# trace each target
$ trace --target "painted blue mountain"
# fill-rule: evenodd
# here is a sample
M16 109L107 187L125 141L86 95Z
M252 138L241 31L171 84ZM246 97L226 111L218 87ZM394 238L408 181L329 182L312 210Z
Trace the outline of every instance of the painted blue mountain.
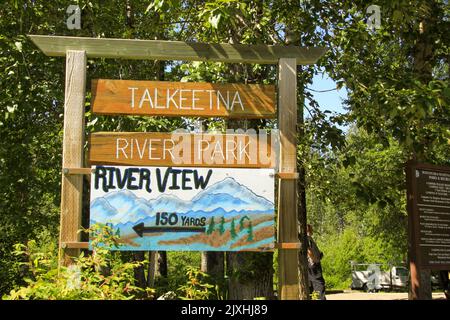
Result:
M121 191L111 192L103 197L97 198L91 203L91 220L94 222L118 224L124 225L129 222L134 223L145 220L154 219L156 212L174 212L191 216L221 215L230 216L253 213L268 213L272 214L274 209L274 204L270 201L261 196L257 195L245 186L239 183L231 177L227 177L201 191L189 201L183 200L173 195L161 195L155 199L147 200L138 197L130 191L125 190Z
M150 203L149 203L144 199L136 197L132 192L126 190L122 191L112 192L103 197L97 198L91 203L91 220L101 223L107 223L107 222L115 224L122 221L135 221L140 219L144 219L149 216L154 216L153 211Z

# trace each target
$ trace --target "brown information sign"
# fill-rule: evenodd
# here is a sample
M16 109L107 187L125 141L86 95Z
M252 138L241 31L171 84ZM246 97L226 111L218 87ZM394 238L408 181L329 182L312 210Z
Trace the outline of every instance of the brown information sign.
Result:
M275 101L275 85L243 84L221 84L154 81L119 80L99 79L92 81L92 104L93 112L99 114L141 115L164 116L182 116L248 118L272 118L276 116Z
M413 203L412 221L414 239L419 265L425 269L450 269L450 167L445 167L423 164L414 164L410 166L411 183L410 189Z
M201 133L196 134L184 133L142 133L132 132L126 133L122 132L118 133L105 132L91 134L89 138L89 161L91 165L102 165L106 164L144 166L178 166L185 167L189 166L208 167L263 168L273 168L275 164L275 157L276 153L271 147L276 145L272 135L262 134L223 134Z

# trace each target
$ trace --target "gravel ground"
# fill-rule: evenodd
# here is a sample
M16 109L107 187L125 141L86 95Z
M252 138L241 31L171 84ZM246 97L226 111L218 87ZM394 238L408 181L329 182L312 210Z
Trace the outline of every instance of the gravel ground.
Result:
M408 293L404 292L396 293L387 292L369 293L354 291L349 291L344 291L343 293L329 294L326 295L327 300L408 300ZM432 293L433 300L445 300L444 293Z

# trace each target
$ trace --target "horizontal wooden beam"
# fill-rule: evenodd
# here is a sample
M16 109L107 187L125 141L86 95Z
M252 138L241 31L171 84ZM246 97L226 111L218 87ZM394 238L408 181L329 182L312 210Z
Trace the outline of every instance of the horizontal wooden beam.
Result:
M96 132L89 135L89 165L156 166L196 167L273 168L275 164L275 150L270 139L262 139L255 135L245 134L186 133L138 132Z
M179 41L149 40L123 39L78 37L35 35L28 35L35 45L48 56L65 56L68 50L85 50L88 58L112 58L135 59L166 60L197 61L209 61L235 63L277 64L280 58L295 58L297 63L303 65L314 64L328 49L323 47L307 47L272 45L222 44L192 43Z
M89 243L87 242L66 242L62 243L62 249L68 248L87 249L89 248ZM299 249L300 247L300 243L276 243L275 246L276 249Z
M297 172L278 172L277 174L276 172L276 177L280 179L290 180L294 180L299 179L299 173Z
M90 175L92 171L92 169L90 168L63 168L63 174L68 175Z
M61 247L64 249L88 249L89 247L89 243L87 242L62 242Z
M292 243L277 243L275 244L275 248L280 249L300 249L300 243L295 243L296 242Z

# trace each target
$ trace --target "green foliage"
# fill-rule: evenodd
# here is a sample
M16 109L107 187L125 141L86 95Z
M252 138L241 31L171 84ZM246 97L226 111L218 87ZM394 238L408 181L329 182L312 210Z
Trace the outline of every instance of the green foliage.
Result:
M177 292L178 288L184 285L188 282L187 271L187 266L200 266L201 260L201 256L200 252L180 251L182 252L167 252L167 256L168 272L169 277L157 277L155 285L156 295L159 296L169 291Z
M407 243L407 219L405 198L404 165L407 155L398 143L390 139L386 145L380 143L374 134L368 134L362 130L351 129L347 137L345 150L328 153L325 158L328 162L321 168L313 157L316 169L308 174L308 192L307 197L309 220L312 224L321 249L324 253L323 269L328 288L348 288L351 280L350 261L365 263L386 263L400 264L406 261Z
M310 300L319 300L320 297L320 293L316 291L312 291L314 292L310 293Z
M176 40L205 42L316 46L329 47L327 54L314 65L298 67L299 115L305 114L305 123L298 126L302 133L299 139L298 163L306 169L308 219L314 226L325 253L324 272L330 284L342 287L348 280L346 262L333 253L337 250L347 259L391 261L404 259L406 248L406 222L403 163L412 157L437 164L450 165L450 98L448 61L449 51L449 6L447 0L377 1L382 9L381 28L373 31L367 29L365 9L368 1L310 0L293 3L289 1L208 1L192 3L184 0L126 1L97 2L86 0L77 1L83 12L81 30L68 30L65 24L67 0L49 1L3 1L0 5L0 89L0 192L2 199L0 203L0 295L24 284L23 278L31 279L34 268L53 269L42 261L55 261L54 257L36 254L55 250L38 249L44 238L57 233L59 219L62 121L63 117L64 59L44 56L26 37L26 33L97 37ZM134 61L107 59L88 59L88 83L95 78L258 83L276 83L277 71L273 65L251 65L198 62ZM86 106L86 131L169 131L179 128L192 128L192 120L169 118L96 116L90 110L90 88L88 84ZM345 114L330 113L328 104L319 105L309 88L314 75L325 71L348 95ZM17 250L36 256L37 263L22 264L23 255L14 255L11 249L14 243L29 243ZM221 119L205 119L204 126L222 131L233 122ZM275 127L274 120L253 120L240 122L241 127ZM355 251L345 252L352 240L361 251L361 256ZM183 274L167 286L176 287L185 280L184 269ZM263 262L245 266L268 268L272 259ZM356 125L345 136L341 126L346 124ZM216 226L211 222L207 231L212 232ZM131 8L130 19L127 15L126 4ZM241 218L240 231L246 229ZM252 272L242 272L252 279Z
M214 290L215 286L211 284L207 281L210 281L209 275L201 271L197 267L188 266L186 274L188 278L188 280L186 284L179 287L178 289L181 299L186 300L204 300L212 298L215 294Z
M27 261L20 264L28 268L29 277L25 279L27 285L12 290L9 295L5 295L3 299L15 300L20 299L30 300L45 299L55 300L78 299L100 299L108 300L146 298L152 298L153 289L142 290L134 285L134 271L141 263L122 262L119 252L113 252L109 249L117 248L117 238L109 227L96 225L91 228L93 255L82 254L74 260L74 264L68 267L56 268L57 258L54 250L42 250L46 247L38 247L36 241L32 240L26 245L16 245L15 255L26 257Z

